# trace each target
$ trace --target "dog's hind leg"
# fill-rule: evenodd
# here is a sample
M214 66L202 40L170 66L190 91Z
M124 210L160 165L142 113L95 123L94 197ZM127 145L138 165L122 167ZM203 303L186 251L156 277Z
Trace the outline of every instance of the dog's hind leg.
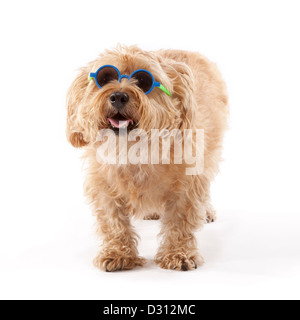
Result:
M207 223L211 223L215 222L217 218L216 211L213 206L212 206L210 202L208 202L205 204L206 210L206 221Z
M205 207L206 213L206 223L211 223L215 222L217 218L216 211L211 203L210 190L210 183L207 183L202 185L203 187L203 191L202 189L203 195L203 202Z

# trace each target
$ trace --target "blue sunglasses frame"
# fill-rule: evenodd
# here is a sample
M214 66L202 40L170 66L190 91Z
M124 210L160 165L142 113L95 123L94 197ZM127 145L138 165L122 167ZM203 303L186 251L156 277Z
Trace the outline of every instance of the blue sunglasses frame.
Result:
M134 71L130 76L126 75L121 75L120 71L115 66L111 65L105 65L101 67L94 73L90 73L90 80L94 79L97 86L101 89L103 89L102 88L98 82L97 80L97 76L98 74L103 68L110 67L117 71L119 78L118 80L120 83L123 78L130 80L137 72L145 72L151 76L152 80L152 87L146 92L145 93L146 95L152 92L155 87L157 87L167 94L171 97L171 93L159 82L155 81L154 77L151 72L147 71L148 70L141 69Z

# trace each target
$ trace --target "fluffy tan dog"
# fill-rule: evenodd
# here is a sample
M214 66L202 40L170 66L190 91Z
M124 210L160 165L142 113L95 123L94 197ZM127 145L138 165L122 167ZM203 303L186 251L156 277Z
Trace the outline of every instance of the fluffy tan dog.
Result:
M98 230L103 239L101 251L94 261L96 266L106 271L128 270L144 264L145 260L138 255L137 244L137 236L130 222L132 217L161 217L162 228L161 232L162 240L155 261L161 268L185 271L195 269L204 262L198 251L194 232L206 222L215 220L215 212L210 203L210 183L218 172L221 153L223 136L227 126L228 111L226 89L216 66L200 54L174 50L146 52L134 46L122 47L106 52L83 68L69 89L68 96L67 138L74 147L84 147L85 155L88 160L88 172L85 185L85 192L97 216ZM186 175L187 164L144 164L100 164L96 157L97 149L101 143L97 138L100 129L110 128L115 130L121 120L126 123L128 132L134 128L144 129L148 134L153 129L179 129L182 133L184 129L204 129L205 144L204 149L204 171L199 175ZM156 81L160 82L170 92L171 96L156 87L149 95L144 93L136 80L124 78L120 81L111 79L100 89L94 80L89 79L90 72L96 72L102 65L112 65L117 67L122 75L131 75L135 70L144 69L152 73ZM119 104L115 105L116 93ZM117 142L121 137L116 134Z

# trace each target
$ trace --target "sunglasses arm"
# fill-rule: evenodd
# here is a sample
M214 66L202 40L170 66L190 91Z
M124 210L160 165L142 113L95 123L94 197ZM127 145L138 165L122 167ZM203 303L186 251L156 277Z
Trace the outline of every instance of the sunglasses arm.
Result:
M93 78L96 78L96 73L90 73L89 78L90 82Z
M169 96L171 97L171 93L160 83L159 82L155 82L154 85L155 86L162 90L164 92Z

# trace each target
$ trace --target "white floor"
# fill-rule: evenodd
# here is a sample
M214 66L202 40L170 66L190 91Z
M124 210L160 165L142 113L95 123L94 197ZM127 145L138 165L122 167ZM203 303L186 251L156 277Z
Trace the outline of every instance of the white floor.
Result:
M92 232L93 220L86 207L78 207L55 235L47 239L47 235L30 246L28 238L21 242L15 252L8 251L0 257L0 298L53 299L255 299L300 298L299 288L300 284L300 253L299 248L300 238L299 231L294 222L290 221L251 218L249 213L241 217L241 213L219 212L219 219L216 223L205 226L203 231L197 234L200 244L200 249L207 262L204 266L193 272L178 272L161 270L154 264L153 259L157 246L156 236L159 230L159 221L136 221L135 225L141 237L140 254L149 260L145 267L126 272L106 273L95 269L92 264L92 260L97 251L97 241Z

